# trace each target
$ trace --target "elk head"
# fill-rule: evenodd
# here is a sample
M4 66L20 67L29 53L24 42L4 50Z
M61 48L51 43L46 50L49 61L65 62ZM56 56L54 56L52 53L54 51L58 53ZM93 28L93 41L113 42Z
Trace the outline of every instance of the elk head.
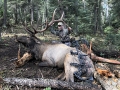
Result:
M36 43L37 43L34 37L23 36L19 37L16 36L16 40L17 42L22 44L26 47L29 48L33 48Z

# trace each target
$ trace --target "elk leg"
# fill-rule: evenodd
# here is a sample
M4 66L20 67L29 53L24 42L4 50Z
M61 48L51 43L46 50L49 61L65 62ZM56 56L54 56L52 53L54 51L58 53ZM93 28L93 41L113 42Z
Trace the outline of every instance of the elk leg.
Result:
M65 74L66 81L70 82L74 82L74 77L73 73L78 70L74 67L70 65L70 63L74 63L74 60L71 54L67 54L65 58L64 64Z
M65 74L65 72L63 76L63 77L60 79L64 81L66 79Z
M63 81L65 75L64 71L54 79L58 80L62 78Z
M28 52L24 54L22 58L18 59L15 63L15 66L18 67L23 66L25 63L26 62L33 58L31 54L32 53L28 53Z
M66 81L69 82L74 82L74 76L72 72L69 71L71 70L67 71L67 70L65 71L69 73L67 74L65 74Z

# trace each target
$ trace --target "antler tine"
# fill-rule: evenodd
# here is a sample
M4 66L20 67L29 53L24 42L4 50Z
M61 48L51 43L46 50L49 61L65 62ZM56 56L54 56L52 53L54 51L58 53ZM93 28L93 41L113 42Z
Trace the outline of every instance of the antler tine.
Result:
M34 31L34 32L29 29L26 24L27 23L23 24L25 31L28 32L31 36L35 36L36 33L34 29ZM33 27L31 28L35 29Z
M32 31L26 27L25 29L30 35L34 36L36 33Z
M33 31L34 30L33 34L36 34L37 33L37 29L36 31L37 27L36 29L32 26ZM31 32L32 32L32 31L31 30Z
M63 12L60 19L68 28L70 26L66 23L65 22L64 20L63 22L64 11Z
M56 8L53 13L52 20L54 20L55 15L57 8Z
M54 19L55 15L57 8L56 8L53 13L52 20L48 25L49 25L49 26L53 24L55 19L55 17Z
M59 20L55 20L54 16L55 18L55 15L57 8L56 8L53 13L52 18L52 19L49 23L49 25L46 21L46 27L43 29L39 31L36 32L42 32L46 30L55 22L62 21L61 18ZM61 17L62 17L62 16L61 15Z
M53 13L52 20L48 25L50 26L54 23L57 22L61 22L59 21L64 22L63 20L64 12L63 10L63 12L60 18L61 19L56 20L54 19L57 8L56 8Z
M64 15L64 10L61 16L60 20L62 20Z
M43 29L39 31L36 31L36 33L42 32L48 29L49 27L49 26L46 22L46 27Z
M31 26L33 30L34 31L32 31L28 29L26 30L32 33L32 35L36 36L34 35L39 32L37 30L39 26L39 22L40 18L39 17L37 23L36 27L32 25L34 24L32 22ZM41 24L41 26L42 26L42 25Z
M46 24L45 28L39 31L38 31L34 28L33 28L35 32L35 34L38 33L42 32L48 29L49 26L46 19L46 22L40 26L44 26L42 25ZM37 28L38 28L38 27L37 26Z

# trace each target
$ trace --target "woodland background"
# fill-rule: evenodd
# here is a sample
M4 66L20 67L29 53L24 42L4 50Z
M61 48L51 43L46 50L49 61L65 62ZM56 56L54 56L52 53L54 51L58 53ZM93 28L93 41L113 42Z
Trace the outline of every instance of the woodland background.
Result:
M52 15L53 12L55 8L59 8L65 12L64 20L73 30L73 34L72 32L71 36L79 38L86 38L89 42L92 38L93 40L93 47L97 50L101 51L101 56L104 57L103 51L107 50L111 52L116 50L119 54L120 48L120 0L0 0L0 63L0 76L4 77L18 77L37 78L41 78L41 71L44 77L45 78L49 78L54 79L54 77L58 75L57 70L55 69L48 74L48 68L40 68L35 64L39 64L36 60L35 62L32 61L28 63L24 66L20 68L15 68L12 60L17 57L18 46L15 42L12 36L16 34L20 34L22 35L26 33L22 24L25 22L29 25L28 26L37 24L42 25L46 20L51 21ZM3 86L5 90L35 90L42 90L44 89L35 88L21 87L23 86L17 87L19 86L5 85L7 84L3 85ZM55 39L59 39L51 34L50 34L49 30L48 30L43 33L39 35L40 39L44 40L45 41L49 41ZM21 49L21 54L23 54L26 50L23 46ZM56 15L56 18L59 18L60 14L59 11ZM39 26L39 30L45 26ZM108 54L107 58L111 58L110 54L109 56ZM57 28L55 23L54 28ZM45 90L50 90L49 87Z
M99 35L103 35L106 40L105 42L108 44L114 44L120 46L119 37L120 39L120 27L120 13L119 8L120 1L118 0L75 0L0 0L0 39L1 37L3 32L10 33L19 33L23 31L24 30L19 29L20 27L21 29L22 22L27 22L28 24L37 23L39 19L39 24L41 25L46 21L46 17L49 22L51 20L52 14L55 8L59 8L58 7L65 11L65 15L64 19L67 24L72 27L73 31L73 35L77 36L84 35L92 35L94 36ZM15 27L17 27L18 28L16 31ZM58 15L59 17L59 12Z
M91 0L93 1L89 0L0 0L0 26L4 28L9 27L9 26L12 27L12 26L21 24L22 20L27 22L30 23L37 22L37 21L40 17L40 24L44 23L46 19L51 20L52 14L54 9L58 7L65 11L65 18L64 16L66 23L68 23L73 29L75 34L79 35L80 34L107 34L109 33L118 34L120 33L119 29L120 21L119 23L120 19L119 13L120 15L119 7L120 1L118 0ZM1 32L3 31L1 30L0 30ZM7 31L10 32L10 30Z

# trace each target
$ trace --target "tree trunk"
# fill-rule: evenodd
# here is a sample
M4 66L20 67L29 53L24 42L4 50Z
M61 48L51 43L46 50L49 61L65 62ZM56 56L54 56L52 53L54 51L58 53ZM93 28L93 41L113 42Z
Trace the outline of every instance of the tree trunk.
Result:
M3 17L1 17L0 20L0 39L1 41L1 37L2 29L3 21Z
M96 0L94 4L93 15L93 21L94 27L93 25L94 34L98 33L98 32L102 33L101 22L101 0Z
M2 30L0 26L0 42L1 40L1 34Z
M114 78L110 78L106 80L105 80L98 75L96 77L97 81L101 83L101 84L104 89L105 90L120 90L120 79L116 80L112 79Z
M4 7L3 18L4 16L3 26L7 27L6 26L7 16L7 0L4 0Z
M14 11L15 13L15 24L18 24L18 11L17 13L18 6L16 2L16 7Z
M60 89L67 90L65 89L76 90L99 90L102 88L97 86L99 85L97 85L93 84L89 82L80 82L82 83L75 82L77 83L73 82L75 83L62 81L58 80L46 79L39 78L35 79L21 78L6 78L2 80L4 81L4 82L9 84L18 85L26 86L33 87L48 87Z
M102 0L98 0L98 32L99 30L100 34L103 34L101 23L101 4Z
M33 4L33 0L31 0L31 11L30 9L31 13L31 26L33 24L34 18L33 13L34 15Z

